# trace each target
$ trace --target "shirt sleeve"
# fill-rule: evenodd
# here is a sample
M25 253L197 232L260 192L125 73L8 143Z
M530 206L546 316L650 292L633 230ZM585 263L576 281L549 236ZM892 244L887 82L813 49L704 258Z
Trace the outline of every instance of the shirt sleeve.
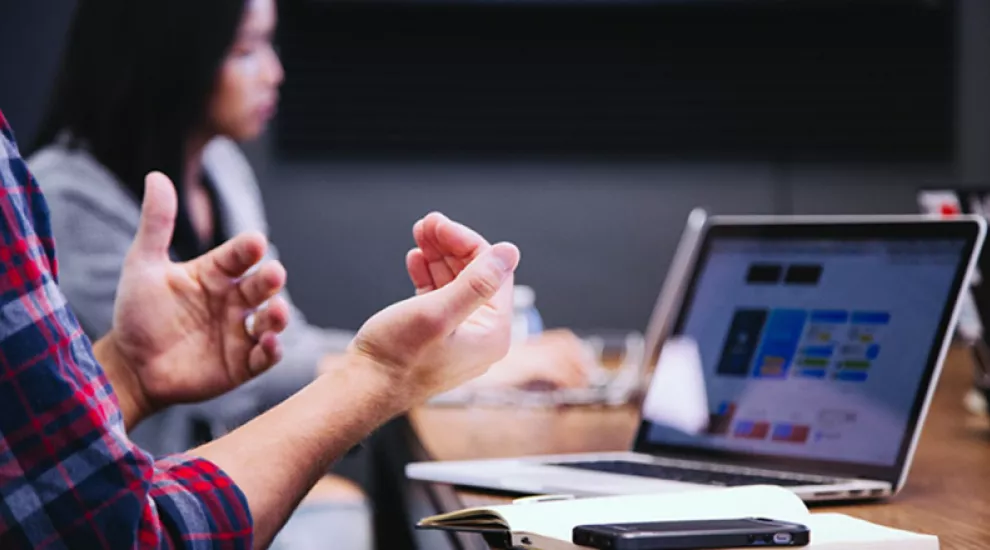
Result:
M172 456L157 462L127 439L119 407L105 373L96 361L91 346L57 286L57 270L47 208L36 182L20 157L7 123L0 113L0 345L0 548L110 548L251 548L252 522L246 499L230 478L209 461L183 456Z

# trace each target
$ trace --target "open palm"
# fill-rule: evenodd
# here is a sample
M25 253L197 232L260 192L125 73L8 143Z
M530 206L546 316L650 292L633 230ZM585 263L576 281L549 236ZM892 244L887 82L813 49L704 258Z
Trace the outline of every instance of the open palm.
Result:
M581 341L570 331L549 331L518 346L513 347L506 356L495 363L487 373L476 381L481 387L519 387L534 383L544 383L556 387L580 387L587 384L587 373L595 362ZM407 254L407 269L418 294L432 291L450 284L476 257L491 246L480 234L438 213L432 213L414 225L413 234L418 247ZM478 309L468 320L468 324L480 324L483 331L489 331L493 323L503 321L490 303ZM511 302L506 308L498 310L498 314L511 313ZM511 300L511 281L506 290Z
M417 247L407 255L407 268L417 291L417 296L390 306L368 320L352 341L352 349L373 358L409 391L422 398L455 387L485 372L488 367L506 354L511 337L512 293L513 273L519 261L519 250L508 242L491 245L475 232L434 212L413 226Z
M154 409L173 403L199 401L224 393L266 370L278 361L281 351L277 336L285 327L288 317L287 304L277 296L285 281L284 268L277 262L267 262L247 274L264 256L267 240L259 234L240 235L201 257L184 263L173 263L168 255L177 209L177 199L173 185L163 174L153 173L147 179L140 229L125 260L117 292L114 314L114 342L122 356L126 357L145 399ZM253 336L245 329L245 317L267 301L267 306L256 314Z

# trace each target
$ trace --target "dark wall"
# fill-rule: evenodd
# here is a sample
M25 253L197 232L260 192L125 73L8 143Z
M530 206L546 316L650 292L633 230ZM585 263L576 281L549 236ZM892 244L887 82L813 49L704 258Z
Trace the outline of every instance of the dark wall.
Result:
M32 141L44 109L46 99L56 73L62 48L75 4L75 0L0 0L0 72L3 76L0 86L0 108L13 126L22 150Z
M435 3L413 0L400 3L291 0L283 3L282 52L289 77L284 87L277 143L281 152L293 155L371 155L618 157L785 160L949 161L953 144L953 66L952 3L905 0L799 1L574 2L569 0Z
M498 238L518 241L525 255L518 279L537 288L538 303L549 324L587 328L643 328L689 209L699 205L720 213L899 213L916 211L914 189L953 181L954 40L952 3L900 1L744 2L571 3L373 2L283 1L282 51L288 74L275 141L278 154L297 162L266 182L277 242L291 244L294 236L307 234L307 247L282 246L295 294L315 321L353 328L377 309L409 294L401 259L411 243L408 229L418 216L437 208Z
M650 34L644 25L630 27L642 49L629 59L662 62L665 85L615 52L631 52L619 29L598 48L578 45L576 27L565 41L538 52L540 31L554 27L548 18L530 20L529 40L515 46L508 33L495 42L497 20L475 20L471 28L425 36L417 28L437 30L436 23L397 10L392 17L373 19L362 8L316 32L334 48L290 60L287 87L278 138L294 148L291 162L268 138L247 147L260 173L275 239L290 270L290 288L303 309L320 324L354 327L379 307L409 294L402 258L411 243L409 224L431 209L441 209L497 238L517 240L525 253L519 281L534 285L548 324L590 328L643 328L688 210L699 205L721 213L867 213L915 211L914 189L956 181L956 166L945 160L945 94L957 80L919 82L953 70L939 26L912 15L925 8L939 21L941 2L922 9L911 1L898 3L905 16L876 24L871 50L862 51L866 23L830 20L830 31L806 36L764 25L748 51L732 40L747 38L727 20L712 29L676 30L677 48L659 48L676 37ZM72 0L0 1L0 68L8 79L0 89L0 104L24 142L32 135L56 66ZM977 86L958 104L960 120L975 121L960 135L970 146L959 149L973 181L987 175L981 154L990 147L987 117L987 97ZM560 137L571 145L594 144L597 139L642 146L641 138L666 139L667 154L606 155L512 154L511 145L553 144ZM556 85L537 74L547 61L557 61L547 74L575 79L585 61L599 77L592 86ZM595 119L627 134L568 136L586 122L564 115L595 110ZM526 118L506 109L521 102L528 73L541 84ZM990 18L967 19L959 13L976 45L990 32ZM820 150L835 153L830 159L801 158L796 145L827 139ZM294 109L307 103L311 136L290 131ZM474 57L445 42L453 36L479 47L487 42L487 57ZM793 137L796 146L759 159L759 148L783 137ZM989 48L971 48L968 67L990 67ZM806 60L789 73L776 74L770 67L799 55ZM451 62L471 59L489 61L465 67L466 80L448 71ZM814 109L795 114L780 106L824 105L827 115L811 119ZM681 130L692 150L676 154L678 132L665 132L668 122ZM448 119L428 119L423 114L461 96L448 107ZM894 128L914 138L890 141L872 138ZM522 68L491 60L507 47ZM803 45L797 54L777 39L788 32ZM633 107L645 108L660 120L626 117ZM872 85L850 85L838 78L851 72ZM612 109L591 105L595 97L617 98ZM451 92L433 98L427 93L439 83L447 83ZM989 81L977 75L959 76L966 87ZM718 149L719 144L742 143L744 155ZM535 128L529 142L509 140L526 128ZM458 135L474 155L455 154ZM682 53L707 64L677 65ZM580 58L561 60L571 47L584 49ZM743 137L765 131L767 139L747 144ZM291 96L307 93L316 98L300 104ZM502 154L486 160L483 145ZM294 46L287 35L283 50L288 58ZM680 121L668 104L686 109ZM893 84L917 83L894 94ZM977 10L984 0L961 0ZM693 149L703 137L711 150ZM286 9L303 0L279 0ZM635 82L654 87L636 93ZM572 92L581 100L577 106L568 102ZM759 84L765 78L785 89ZM397 151L416 152L403 161ZM838 139L851 147L830 148ZM760 115L775 117L763 127ZM313 36L298 34L305 45ZM740 86L724 86L726 77Z
M492 239L509 239L520 245L523 255L518 281L536 287L538 305L549 325L593 329L644 329L689 210L699 205L718 213L915 213L915 189L951 180L949 165L801 165L786 169L766 163L697 163L405 162L319 162L277 167L265 180L263 189L272 220L273 236L289 271L289 288L311 319L322 324L356 328L368 316L389 303L409 296L412 290L404 271L404 254L413 244L409 228L416 219L435 208L482 231Z
M985 0L958 0L956 31L955 35L957 47L956 75L957 89L956 116L957 146L956 163L958 180L966 184L987 185L990 181L990 111L990 3Z

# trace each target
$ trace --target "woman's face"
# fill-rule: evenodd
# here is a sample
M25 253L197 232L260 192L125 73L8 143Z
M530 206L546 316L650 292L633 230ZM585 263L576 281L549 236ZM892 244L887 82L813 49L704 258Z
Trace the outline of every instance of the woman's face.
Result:
M240 141L255 138L261 133L275 112L278 98L278 89L284 78L283 69L272 43L277 18L275 0L246 0L245 14L234 43L221 67L217 86L209 108L209 120L212 132Z

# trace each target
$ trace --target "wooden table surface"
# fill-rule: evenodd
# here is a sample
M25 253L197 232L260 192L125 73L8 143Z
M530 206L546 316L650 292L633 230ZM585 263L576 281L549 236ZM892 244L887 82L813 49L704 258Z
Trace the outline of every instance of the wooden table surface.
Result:
M971 364L965 350L953 349L948 358L927 419L906 487L900 494L884 502L833 507L815 506L812 510L840 512L888 526L938 535L942 550L990 550L990 420L969 414L961 403L972 381ZM473 459L559 453L628 450L635 435L638 421L637 411L630 408L575 407L558 409L466 408L424 407L411 412L412 426L428 457L439 460ZM465 507L507 502L507 497L433 484L434 500L439 513ZM480 540L458 536L455 546L479 547Z

